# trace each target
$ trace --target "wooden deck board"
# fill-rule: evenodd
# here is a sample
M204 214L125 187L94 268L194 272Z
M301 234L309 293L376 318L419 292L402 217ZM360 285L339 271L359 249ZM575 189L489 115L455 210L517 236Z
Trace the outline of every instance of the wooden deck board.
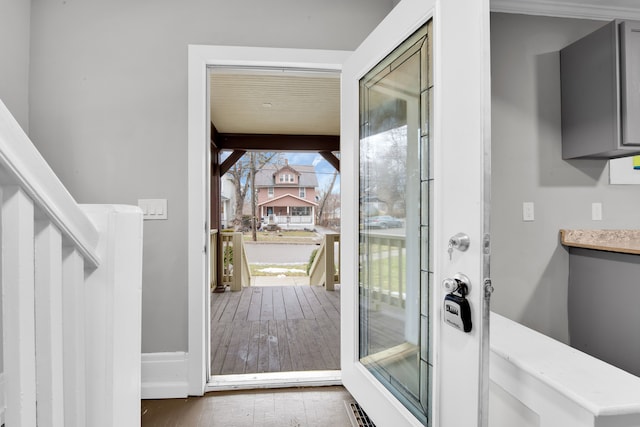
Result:
M285 303L283 297L283 291L281 287L273 288L273 312L274 320L287 320L286 314L286 310Z
M221 323L228 323L232 321L235 317L239 299L240 299L240 295L230 294L227 299L227 303L222 311L219 318ZM220 295L225 295L223 294L217 294Z
M222 372L223 365L230 343L233 330L231 328L225 327L221 324L219 324L212 328L212 341L217 343L216 347L211 347L211 359L212 357L211 368L211 372Z
M291 353L287 337L287 325L288 321L284 320L276 320L276 341L278 345L278 352L280 368L280 372L292 371Z
M281 369L280 364L279 345L278 347L277 334L278 333L277 326L277 320L268 321L268 335L267 342L268 364L265 372L280 372Z
M307 293L305 291L308 289L305 287L296 287L295 292L296 290L297 297L300 302L300 306L304 317L302 318L311 319L315 318L315 314L313 309L307 297Z
M248 320L248 314L252 295L250 293L240 292L240 298L234 319L235 320Z
M219 320L223 313L230 298L229 293L224 293L219 295L216 299L212 301L211 316L212 320Z
M262 291L262 300L260 316L260 320L273 320L273 287L264 287Z
M241 292L212 294L211 374L215 375L306 370L339 370L340 321L338 308L340 300L339 291L328 292L321 288L287 286L283 287L256 287L244 288Z
M260 320L261 309L262 301L262 292L264 288L247 288L252 290L251 294L251 298L247 316L247 320L251 321L255 321ZM244 289L240 292L244 293L246 290Z
M244 366L243 370L249 373L255 372L259 372L258 367L260 362L259 357L259 349L261 338L261 334L262 322L247 322L250 326L249 342L247 349L247 355Z

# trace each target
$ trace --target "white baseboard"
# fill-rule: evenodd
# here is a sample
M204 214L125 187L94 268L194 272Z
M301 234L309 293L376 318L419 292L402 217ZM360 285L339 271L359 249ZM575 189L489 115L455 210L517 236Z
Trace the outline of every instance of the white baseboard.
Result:
M142 359L141 374L142 378L141 391L141 395L142 399L184 398L188 396L188 374L187 353L183 352L171 352L169 353L142 353Z
M5 411L6 407L5 396L5 385L4 372L1 372L0 375L0 425L4 425L5 421Z

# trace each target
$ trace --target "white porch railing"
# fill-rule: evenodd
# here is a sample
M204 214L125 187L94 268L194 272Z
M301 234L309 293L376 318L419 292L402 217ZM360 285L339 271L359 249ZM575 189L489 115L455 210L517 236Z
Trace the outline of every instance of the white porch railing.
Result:
M404 264L406 257L406 239L404 235L380 234L370 232L365 235L370 249L369 262L370 270L364 272L366 278L363 283L367 283L366 291L371 301L388 304L393 306L404 307L406 299L406 275Z
M223 232L218 234L220 241L220 246L217 250L221 251L223 260L222 265L222 281L224 286L230 286L231 291L241 291L243 287L250 286L251 280L251 275L249 266L246 255L243 239L243 234L239 232Z
M491 349L490 374L491 380L489 418L489 427L635 427L640 426L640 378L619 369L492 312L491 317Z
M4 105L0 101L0 213L2 312L2 371L0 383L0 419L5 425L15 427L43 425L56 427L91 426L134 426L140 424L140 370L142 230L142 216L139 208L120 206L79 206L40 155Z
M309 215L293 215L289 216L285 215L271 215L267 218L273 219L273 222L278 225L288 225L286 224L295 225L314 225L313 216Z

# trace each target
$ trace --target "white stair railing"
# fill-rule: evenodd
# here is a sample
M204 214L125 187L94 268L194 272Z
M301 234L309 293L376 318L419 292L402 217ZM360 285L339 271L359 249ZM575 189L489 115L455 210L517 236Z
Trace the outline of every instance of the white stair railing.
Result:
M0 389L0 422L8 426L134 426L140 424L140 325L142 242L142 215L137 207L105 205L80 206L74 200L35 148L4 105L0 101L0 250L2 299Z

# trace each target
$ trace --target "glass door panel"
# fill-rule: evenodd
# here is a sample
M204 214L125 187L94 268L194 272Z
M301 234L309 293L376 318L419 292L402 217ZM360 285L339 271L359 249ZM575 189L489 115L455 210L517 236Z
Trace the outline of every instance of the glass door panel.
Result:
M359 211L359 361L423 423L429 424L432 369L431 352L432 325L430 311L432 265L429 254L432 250L430 196L433 184L430 150L431 104L433 87L431 79L431 20L360 79Z

